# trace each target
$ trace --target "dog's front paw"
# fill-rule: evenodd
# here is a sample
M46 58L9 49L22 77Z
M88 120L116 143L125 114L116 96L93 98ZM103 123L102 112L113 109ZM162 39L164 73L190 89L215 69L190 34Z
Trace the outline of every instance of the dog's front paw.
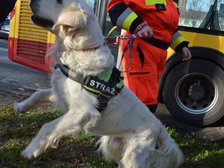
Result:
M18 103L19 102L15 102L13 106L14 112L25 112L26 110L22 102Z
M34 150L28 147L26 149L21 152L21 155L25 158L30 159L38 157L41 153L41 150L37 149Z
M37 138L34 138L30 144L26 147L26 149L21 152L21 155L26 158L29 159L38 157L47 147L46 145L46 141L42 140L41 139L36 137Z

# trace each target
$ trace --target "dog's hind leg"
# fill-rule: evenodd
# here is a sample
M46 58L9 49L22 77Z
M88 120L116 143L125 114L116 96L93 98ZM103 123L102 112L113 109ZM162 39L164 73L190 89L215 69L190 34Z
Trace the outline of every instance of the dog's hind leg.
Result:
M83 132L84 126L86 123L87 125L89 121L90 122L93 117L91 117L87 114L81 111L75 111L77 112L71 111L69 111L62 116L54 120L43 125L38 134L32 141L24 151L22 151L22 155L27 158L30 159L33 157L37 157L38 156L48 148L48 147L53 145L54 148L55 142L57 142L63 136L71 134L76 135L81 132ZM97 117L96 115L95 119L95 121ZM90 119L88 121L88 118L92 118Z
M147 130L139 134L133 135L132 136L127 138L126 141L127 144L125 144L126 148L123 155L122 162L124 168L146 168L151 166L152 165L148 162L149 157L152 156L155 150L156 144L156 135L155 135Z
M124 144L123 142L123 138L119 137L116 137L102 136L99 141L100 145L99 146L98 152L102 152L102 153L106 160L110 162L110 161L114 161L118 163L119 167L119 168L123 168L121 161L123 153Z
M19 112L24 112L31 108L33 108L45 103L49 103L54 102L54 96L51 88L47 88L49 89L42 89L37 91L32 95L26 99L21 102L18 103L14 103L14 111Z
M158 146L154 155L153 164L154 162L154 167L163 168L176 168L180 166L184 161L184 156L178 145L176 143L169 135L164 126L161 126L157 142Z

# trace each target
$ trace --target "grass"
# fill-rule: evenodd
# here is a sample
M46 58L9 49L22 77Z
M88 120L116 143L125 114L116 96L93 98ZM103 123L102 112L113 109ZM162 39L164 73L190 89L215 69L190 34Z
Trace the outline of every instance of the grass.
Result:
M52 120L61 114L59 111L49 106L36 109L23 114L15 114L10 106L1 106L0 109L0 168L26 168L30 167L35 168L49 167L54 168L115 168L117 164L110 164L105 162L103 158L97 155L93 142L93 135L90 134L86 135L80 135L76 137L71 136L62 138L57 149L50 148L38 158L29 161L21 157L20 153L29 143L39 130L42 125L48 121ZM224 149L219 148L217 145L207 142L203 142L195 139L191 136L184 135L172 128L167 128L170 134L176 141L179 144L185 155L185 162L182 168L224 168Z

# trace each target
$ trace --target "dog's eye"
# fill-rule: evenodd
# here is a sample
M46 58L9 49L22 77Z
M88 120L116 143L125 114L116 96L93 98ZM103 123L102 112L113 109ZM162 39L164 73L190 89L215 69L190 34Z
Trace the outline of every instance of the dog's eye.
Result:
M60 4L63 4L63 0L58 0L56 1Z

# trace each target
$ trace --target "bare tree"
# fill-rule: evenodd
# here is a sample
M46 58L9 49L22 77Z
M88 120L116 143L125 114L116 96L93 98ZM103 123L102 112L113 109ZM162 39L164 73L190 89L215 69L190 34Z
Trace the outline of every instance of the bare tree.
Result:
M191 1L185 0L183 0L179 2L180 14L181 19L184 19L184 25L188 25L194 27L196 27L200 21L204 20L203 19L206 15L208 11L210 5L214 3L213 2L214 0L209 1L207 0L189 0Z

